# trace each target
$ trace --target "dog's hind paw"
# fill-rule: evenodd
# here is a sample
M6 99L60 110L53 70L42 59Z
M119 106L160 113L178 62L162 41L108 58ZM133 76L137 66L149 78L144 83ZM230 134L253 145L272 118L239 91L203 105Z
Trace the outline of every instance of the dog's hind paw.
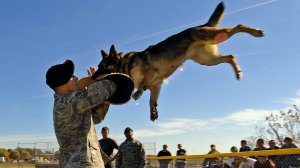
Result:
M258 29L257 28L253 35L256 37L263 37L264 36L264 32L262 30Z
M136 100L140 98L143 93L143 91L141 90L137 90L133 95L132 97Z

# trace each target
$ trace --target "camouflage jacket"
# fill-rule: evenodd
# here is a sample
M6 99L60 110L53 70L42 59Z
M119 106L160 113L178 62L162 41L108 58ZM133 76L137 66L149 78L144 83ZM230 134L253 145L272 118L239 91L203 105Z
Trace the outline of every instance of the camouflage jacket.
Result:
M109 103L105 101L115 92L116 85L110 81L106 80L102 80L88 86L87 88L66 94L54 94L55 101L54 103L53 116L55 133L60 147L60 167L67 168L104 168L104 164L100 154L98 139L96 133L94 124L100 123L104 118L109 108Z
M134 140L127 140L122 143L119 148L116 160L116 168L144 168L145 164L145 153L144 148L142 143L137 140L133 139Z

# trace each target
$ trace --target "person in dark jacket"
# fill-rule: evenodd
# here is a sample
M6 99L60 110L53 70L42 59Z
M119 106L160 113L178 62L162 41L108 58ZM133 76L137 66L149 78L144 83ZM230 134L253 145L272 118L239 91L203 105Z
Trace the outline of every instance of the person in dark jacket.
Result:
M172 156L170 152L166 149L169 147L165 144L163 146L163 150L159 151L158 155L157 156L157 157L164 156ZM171 160L163 159L165 160L159 160L159 162L160 168L169 168L169 164Z
M251 151L252 149L248 146L247 145L247 141L245 140L241 140L241 146L239 150L239 152Z

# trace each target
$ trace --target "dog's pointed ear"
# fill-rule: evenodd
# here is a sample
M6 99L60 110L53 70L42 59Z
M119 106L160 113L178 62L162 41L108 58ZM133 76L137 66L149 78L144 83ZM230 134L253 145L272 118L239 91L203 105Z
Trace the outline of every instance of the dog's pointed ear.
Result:
M105 50L101 50L102 59L103 58L108 57L109 56L107 52Z
M120 57L115 48L113 44L110 49L110 51L109 55L113 57L113 59L117 60L116 61L120 59Z

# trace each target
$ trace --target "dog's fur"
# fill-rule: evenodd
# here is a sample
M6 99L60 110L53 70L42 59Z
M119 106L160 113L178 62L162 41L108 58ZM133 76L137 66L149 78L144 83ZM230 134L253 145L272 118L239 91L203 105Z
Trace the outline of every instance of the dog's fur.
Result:
M151 93L150 100L150 108L151 120L153 121L158 118L157 103L161 87L163 80L167 78L180 66L187 60L190 59L200 64L210 66L217 65L223 63L229 63L233 68L237 79L240 80L242 77L242 71L236 59L233 55L221 55L218 51L217 44L221 43L230 38L234 34L242 32L247 33L255 37L263 37L263 31L243 25L239 25L233 28L217 28L218 25L224 13L224 4L221 2L217 7L207 23L203 25L189 28L177 34L176 34L157 44L149 47L145 50L140 52L129 52L123 56L122 53L117 53L113 44L110 49L110 53L108 54L103 50L101 51L103 58L98 67L108 72L120 72L128 74L133 78L135 86L137 90L133 95L133 99L138 99L142 94L144 90L149 89Z

